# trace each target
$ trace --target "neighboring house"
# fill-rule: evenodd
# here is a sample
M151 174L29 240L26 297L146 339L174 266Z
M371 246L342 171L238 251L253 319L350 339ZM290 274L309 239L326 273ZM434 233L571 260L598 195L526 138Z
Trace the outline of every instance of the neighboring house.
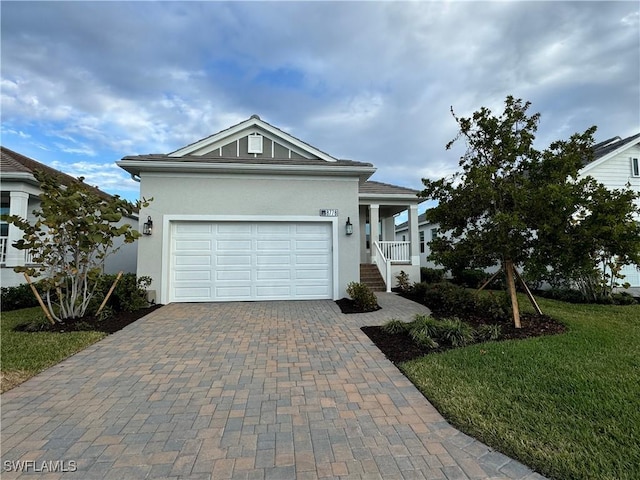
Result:
M580 177L591 176L611 190L626 188L628 184L636 193L640 193L640 133L623 139L616 137L609 139L594 146L594 155L592 161L586 164L580 171ZM621 274L625 275L624 281L629 283L634 288L640 287L640 271L637 265L628 265L621 270ZM640 212L640 200L636 200L636 205ZM640 222L640 213L635 218Z
M78 180L66 174L18 153L5 147L0 147L0 214L16 215L34 221L33 211L39 208L41 191L39 184L32 173L37 170L44 171L57 177L62 184L67 185ZM11 246L22 237L21 229L0 220L0 284L4 287L19 285L26 282L23 274L14 272L14 267L28 265L30 260L26 252ZM123 246L116 253L107 258L105 265L105 273L116 273L121 270L127 273L135 271L137 259L137 248L135 244L123 244L116 241L114 247ZM138 217L121 219L122 224L128 223L137 228ZM105 197L111 196L95 188L96 193Z
M594 145L593 150L593 159L580 170L580 177L591 176L610 189L621 189L629 185L635 192L640 193L640 133L624 139L615 137ZM427 223L425 214L420 214L418 221L419 226L420 258L420 265L424 267L437 267L434 263L426 260L430 252L429 243L437 233L438 225ZM640 272L636 265L630 265L623 268L621 273L625 275L625 281L630 283L632 287L640 287ZM396 226L396 239L401 240L408 235L408 227L406 222ZM637 204L640 210L640 200Z
M243 122L170 153L123 157L117 164L141 182L141 197L154 199L140 214L142 221L153 221L153 232L139 241L138 274L151 276L157 303L262 300L317 299L336 299L346 296L347 284L360 280L360 263L375 263L382 272L404 270L415 280L419 279L417 191L367 180L375 171L373 164L337 159L254 116ZM394 241L394 214L409 210L410 234L404 243ZM366 231L374 241L372 246L367 243Z

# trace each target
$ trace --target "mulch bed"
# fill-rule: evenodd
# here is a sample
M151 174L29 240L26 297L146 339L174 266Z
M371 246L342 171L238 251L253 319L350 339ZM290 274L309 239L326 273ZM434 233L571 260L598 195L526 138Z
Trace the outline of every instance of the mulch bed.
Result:
M452 347L444 347L436 349L427 349L415 343L408 333L404 332L396 334L390 334L383 331L381 326L366 326L361 329L386 356L392 363L397 364L418 358L428 354L440 352ZM501 340L530 338L545 335L551 335L566 332L566 326L545 315L541 316L522 314L521 319L522 328L517 329L511 324L502 323L502 333ZM486 322L481 317L473 317L463 320L471 324L474 328Z
M146 315L163 306L161 305L155 305L148 308L141 309L133 312L119 312L108 318L100 320L99 317L91 316L87 316L80 318L67 320L63 323L51 324L47 321L46 323L34 322L17 325L15 331L32 332L54 332L61 333L77 331L98 331L111 334L119 330L136 321Z

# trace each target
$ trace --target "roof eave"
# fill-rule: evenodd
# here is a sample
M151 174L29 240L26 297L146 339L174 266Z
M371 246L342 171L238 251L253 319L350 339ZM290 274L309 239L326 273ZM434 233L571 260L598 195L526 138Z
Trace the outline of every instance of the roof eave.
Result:
M122 160L115 163L131 174L138 175L142 172L191 173L257 173L290 175L303 174L317 176L327 175L332 176L355 176L365 179L369 178L375 171L375 167L363 166L308 165L288 165L274 164L270 165L260 164L224 163L191 162L187 165L181 161L161 161L156 162L129 160Z
M388 194L382 194L368 193L359 193L359 199L361 202L380 203L389 204L390 201L407 202L413 204L419 204L427 200L426 198L421 198L417 196L417 194L406 193Z

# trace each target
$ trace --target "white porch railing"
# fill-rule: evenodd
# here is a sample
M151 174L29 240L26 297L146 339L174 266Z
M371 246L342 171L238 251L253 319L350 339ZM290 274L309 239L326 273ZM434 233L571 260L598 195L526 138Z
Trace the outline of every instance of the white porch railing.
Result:
M0 264L6 264L7 256L7 251L9 247L9 241L8 237L0 237ZM28 265L33 263L33 255L28 251L22 251L24 256L24 265Z
M392 261L386 257L381 247L380 243L386 243L384 242L374 242L375 250L375 256L374 261L378 268L382 276L385 281L386 287L386 292L391 292L391 265ZM395 243L393 242L386 242L389 243Z
M8 237L0 237L0 263L4 264L6 261L7 247L8 241Z
M379 247L384 257L392 262L405 263L411 263L410 248L410 242L402 241L382 241L375 244L380 244Z

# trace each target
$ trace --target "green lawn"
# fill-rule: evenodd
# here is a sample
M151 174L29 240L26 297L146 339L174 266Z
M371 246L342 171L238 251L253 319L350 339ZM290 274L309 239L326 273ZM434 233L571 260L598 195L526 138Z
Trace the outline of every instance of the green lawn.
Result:
M565 334L518 341L492 342L427 356L402 365L402 370L449 421L464 432L517 459L544 475L558 479L640 479L640 306L575 305L540 298L539 303L544 312L568 325L569 331Z
M92 331L61 333L38 332L34 333L18 332L12 331L16 325L36 320L37 321L47 322L39 307L1 313L0 326L0 368L2 376L2 382L1 391L5 391L24 381L34 375L105 337L105 333Z

